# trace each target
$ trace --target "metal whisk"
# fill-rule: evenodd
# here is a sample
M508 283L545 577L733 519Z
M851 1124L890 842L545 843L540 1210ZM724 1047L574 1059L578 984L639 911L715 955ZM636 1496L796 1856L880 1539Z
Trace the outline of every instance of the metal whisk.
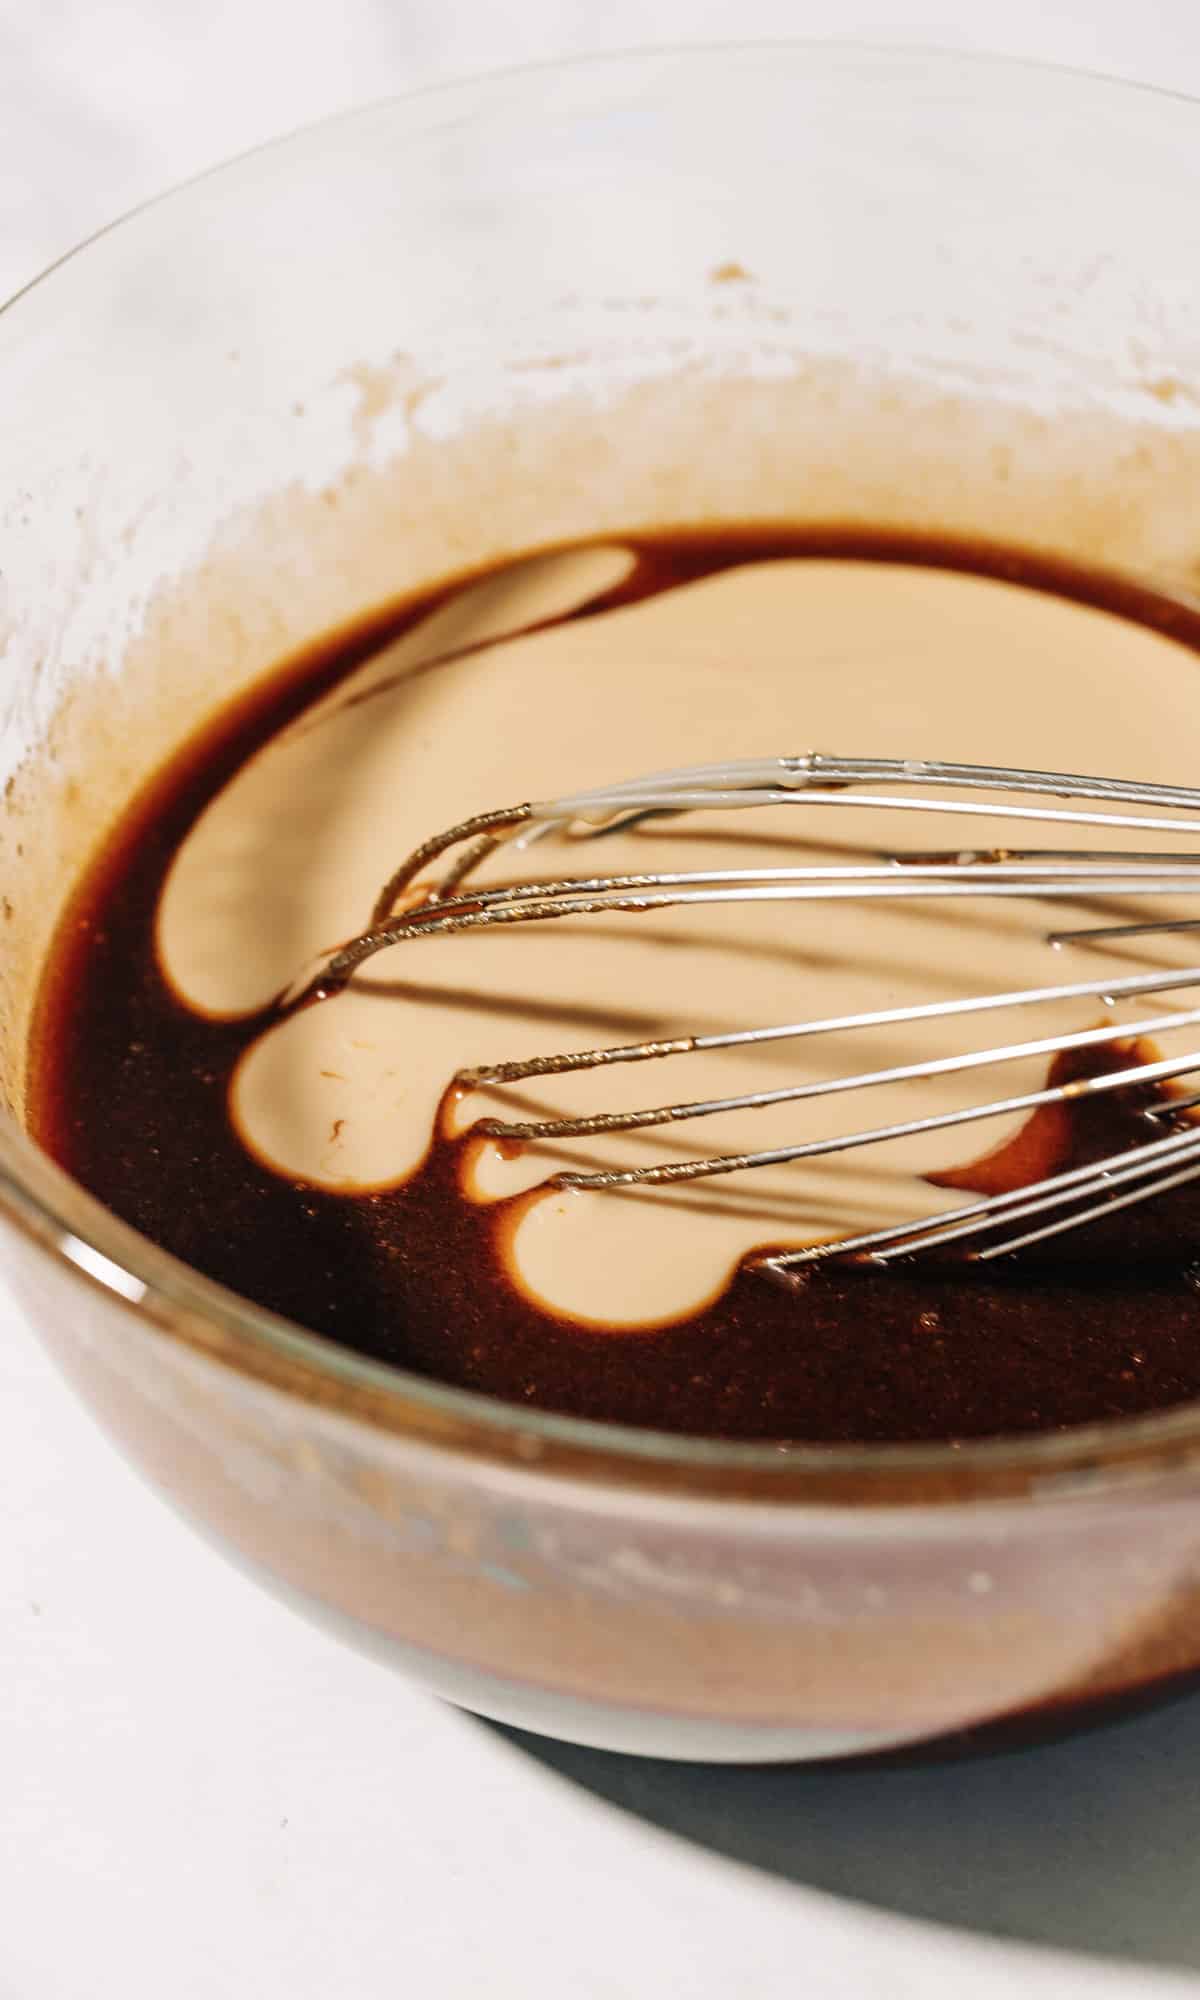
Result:
M427 840L396 870L379 895L368 928L331 957L308 991L326 995L380 951L416 938L589 916L730 903L1008 897L1047 900L1178 896L1200 889L1200 852L1165 852L1144 844L1147 836L1200 838L1200 790L1052 772L917 760L813 755L725 763L652 774L593 791L481 813ZM653 816L785 806L870 808L1011 822L1013 828L1095 828L1143 839L1131 848L972 847L896 852L849 864L583 875L471 888L471 879L488 858L567 831L599 837ZM1200 1179L1200 1126L1185 1117L1200 1094L1159 1099L1146 1113L1148 1137L1123 1151L954 1208L758 1259L759 1268L784 1281L807 1265L837 1256L881 1263L954 1243L978 1260L990 1260ZM454 1080L467 1089L757 1043L792 1041L971 1014L997 1014L1056 1000L1131 1001L1200 986L1200 939L1195 963L1176 968L990 993L961 999L567 1052L472 1067ZM545 1142L632 1131L1012 1062L1132 1044L1163 1030L1200 1024L1200 1005L1069 1033L1011 1041L934 1060L798 1081L776 1089L631 1111L523 1122L490 1119L473 1128L501 1140ZM1181 1056L1144 1060L1015 1095L984 1097L977 1105L764 1150L553 1175L550 1185L600 1190L682 1182L827 1156L859 1147L1097 1094L1158 1086L1200 1071L1200 1045ZM1151 910L1145 923L1101 922L1045 934L1051 946L1200 928L1200 919L1158 919Z

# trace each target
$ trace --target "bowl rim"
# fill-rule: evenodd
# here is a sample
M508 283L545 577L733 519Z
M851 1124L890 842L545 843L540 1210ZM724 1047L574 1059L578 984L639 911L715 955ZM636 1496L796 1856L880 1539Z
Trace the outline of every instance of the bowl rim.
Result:
M99 1290L133 1319L260 1383L388 1433L476 1458L524 1465L539 1474L653 1488L716 1502L756 1501L806 1508L992 1503L1015 1498L1058 1501L1187 1480L1200 1469L1200 1400L1136 1419L1109 1420L1058 1431L929 1445L741 1443L645 1429L526 1408L374 1361L250 1302L176 1259L118 1218L52 1162L9 1115L0 1113L0 1218L75 1283ZM92 233L30 280L0 307L3 317L110 236L202 183L238 173L245 163L417 106L456 104L509 87L515 79L664 63L695 67L768 51L832 72L866 62L941 69L983 79L1043 77L1069 88L1195 107L1200 137L1200 101L1178 91L1066 65L908 41L780 37L646 46L514 66L367 101L298 126L170 186Z

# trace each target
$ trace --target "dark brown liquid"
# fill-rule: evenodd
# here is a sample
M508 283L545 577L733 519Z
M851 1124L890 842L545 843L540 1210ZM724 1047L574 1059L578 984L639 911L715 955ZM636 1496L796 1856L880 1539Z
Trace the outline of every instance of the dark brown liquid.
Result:
M230 1072L268 1016L221 1026L193 1016L172 999L159 972L153 942L154 911L169 863L201 811L246 759L301 710L432 605L426 598L296 661L188 743L132 805L73 897L46 972L31 1049L31 1129L48 1151L106 1205L164 1247L236 1291L346 1346L427 1376L548 1409L662 1429L743 1439L901 1441L1023 1432L1157 1409L1200 1396L1200 1194L1186 1188L997 1271L819 1269L794 1296L743 1270L716 1304L685 1323L659 1331L593 1331L540 1312L512 1289L490 1233L503 1225L457 1195L458 1145L439 1145L417 1177L401 1189L348 1197L295 1184L262 1168L240 1147L225 1113ZM1016 553L847 534L764 531L642 543L637 572L603 604L630 600L742 561L811 555L913 561L1006 578L1125 614L1200 650L1200 615L1116 582L1052 572ZM1135 1104L1110 1098L1075 1111L1049 1138L1056 1168L1146 1138Z

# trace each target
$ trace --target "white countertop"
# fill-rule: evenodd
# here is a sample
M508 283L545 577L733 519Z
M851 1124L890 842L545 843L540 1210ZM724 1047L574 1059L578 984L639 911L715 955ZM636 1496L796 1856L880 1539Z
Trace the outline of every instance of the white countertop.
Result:
M1200 1983L1200 1698L1037 1751L928 1768L744 1771L647 1763L515 1737L444 1707L303 1624L231 1569L145 1490L91 1425L0 1290L0 2000L234 2000L427 1999L624 2000L624 1996L992 2000L1020 1984L1029 1998L1194 1991ZM352 100L506 62L654 40L807 33L934 41L1032 54L1200 92L1200 11L1195 0L1010 0L875 0L480 0L112 0L0 0L0 295L115 213L215 159Z

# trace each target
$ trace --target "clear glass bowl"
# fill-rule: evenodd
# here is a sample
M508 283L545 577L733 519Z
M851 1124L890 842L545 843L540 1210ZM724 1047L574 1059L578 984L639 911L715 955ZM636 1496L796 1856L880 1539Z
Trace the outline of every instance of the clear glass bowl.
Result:
M66 887L120 802L196 719L300 643L419 583L545 540L679 523L767 517L970 532L1105 566L1187 596L1200 586L1200 108L1076 75L939 55L825 47L759 47L645 55L504 76L365 110L259 152L141 211L53 270L0 317L0 502L4 581L0 691L0 1202L11 1269L35 1323L98 1414L149 1477L266 1579L462 1702L529 1727L615 1747L735 1759L816 1756L916 1740L1004 1714L1077 1706L1200 1663L1200 1412L965 1448L775 1449L692 1442L512 1409L365 1362L251 1307L155 1250L72 1185L22 1131L22 1057L37 969Z

